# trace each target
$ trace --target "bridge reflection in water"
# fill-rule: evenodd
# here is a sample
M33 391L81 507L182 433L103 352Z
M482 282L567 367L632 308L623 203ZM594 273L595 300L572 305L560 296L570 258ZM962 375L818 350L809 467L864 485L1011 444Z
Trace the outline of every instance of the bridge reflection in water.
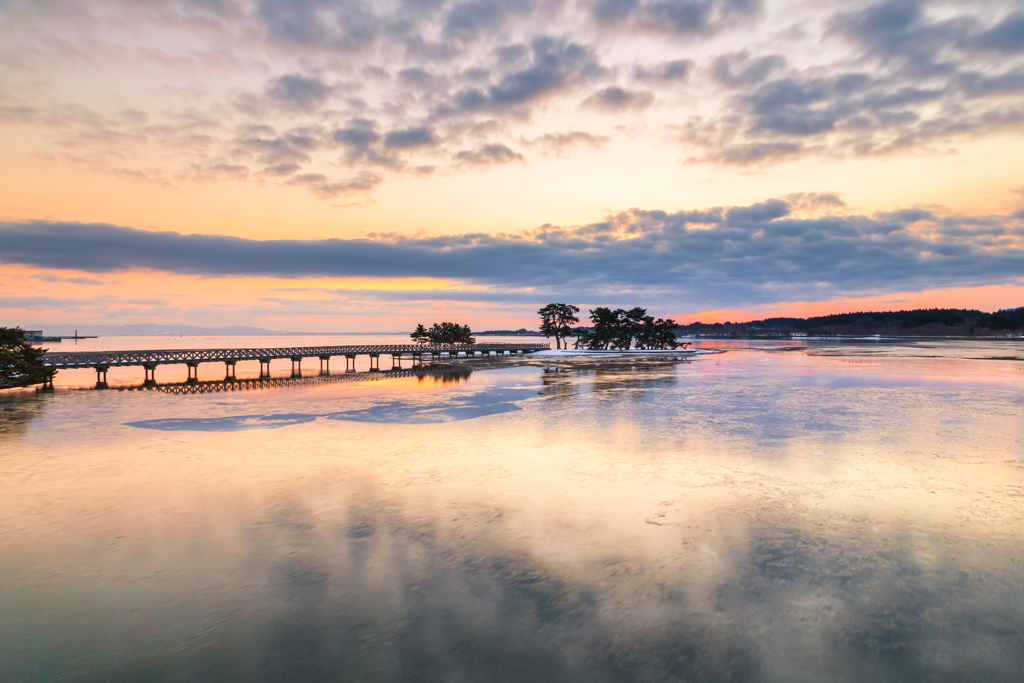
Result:
M236 379L232 377L221 380L203 381L192 379L184 382L159 384L149 381L141 384L115 387L121 391L153 391L180 395L255 390L347 382L356 382L415 377L422 381L428 379L447 384L459 382L469 378L473 372L494 369L512 367L512 362L483 364L475 363L471 366L465 364L435 365L385 371L359 372L348 372L344 374L301 377L264 377L249 379ZM105 388L98 384L97 388Z

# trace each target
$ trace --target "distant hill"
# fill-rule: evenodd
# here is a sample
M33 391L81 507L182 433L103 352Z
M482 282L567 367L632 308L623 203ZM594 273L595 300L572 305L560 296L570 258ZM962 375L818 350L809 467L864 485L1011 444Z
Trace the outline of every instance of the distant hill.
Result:
M23 329L42 330L48 336L71 336L77 331L79 335L100 336L254 336L277 335L304 336L327 335L383 335L396 333L375 332L369 333L335 332L298 332L276 331L258 327L242 326L207 327L179 324L167 324L92 325L86 324L77 326L64 324L46 325L37 323L23 326Z
M73 335L77 329L78 335L118 336L136 336L223 335L227 336L242 335L273 335L282 333L256 327L240 326L208 327L173 324L90 325L84 324L78 326L65 324L47 325L34 324L31 329L42 329L47 335L60 336Z
M532 331L524 328L521 328L517 330L490 330L479 332L472 333L477 336L544 336L538 331Z
M865 336L872 335L895 336L1004 336L1024 334L1024 307L986 313L978 310L958 309L922 309L886 312L855 312L805 318L771 318L747 322L703 323L697 322L677 327L679 334L714 336L779 336L797 333L815 336Z

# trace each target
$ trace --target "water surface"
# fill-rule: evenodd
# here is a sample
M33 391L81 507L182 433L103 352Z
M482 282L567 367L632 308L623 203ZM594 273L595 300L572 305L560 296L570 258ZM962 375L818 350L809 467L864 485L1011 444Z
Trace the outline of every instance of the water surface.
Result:
M1020 342L814 344L790 341L727 345L728 352L684 361L643 360L544 362L452 375L299 383L260 390L188 394L124 391L7 392L0 407L0 681L678 681L1007 681L1024 679L1024 364Z

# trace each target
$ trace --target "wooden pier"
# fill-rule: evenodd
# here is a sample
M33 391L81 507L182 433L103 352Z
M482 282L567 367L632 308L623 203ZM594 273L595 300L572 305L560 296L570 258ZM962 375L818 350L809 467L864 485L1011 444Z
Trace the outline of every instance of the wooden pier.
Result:
M453 358L461 356L472 357L478 355L483 357L526 354L549 349L548 343L493 343L465 345L381 345L217 349L191 349L50 353L43 355L43 365L55 369L93 368L97 371L97 385L106 385L108 370L112 367L142 366L146 370L145 382L155 384L155 372L158 365L185 364L188 368L188 381L198 381L198 367L200 363L220 362L226 365L226 380L234 380L236 363L244 361L258 361L260 365L260 378L268 378L270 362L276 359L288 359L292 361L292 377L301 377L301 363L304 358L318 358L320 362L320 374L329 374L329 365L331 357L345 357L346 372L355 372L355 358L368 355L371 372L380 371L380 355L391 356L393 368L399 367L403 357L412 358L414 365L422 365L425 358L436 363L444 357Z

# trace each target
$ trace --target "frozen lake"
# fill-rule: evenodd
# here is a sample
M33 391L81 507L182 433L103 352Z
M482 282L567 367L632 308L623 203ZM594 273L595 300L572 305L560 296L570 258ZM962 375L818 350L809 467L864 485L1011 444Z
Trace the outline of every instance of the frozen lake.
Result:
M187 395L115 390L141 380L142 369L111 370L111 390L89 391L95 371L62 371L54 393L0 391L0 681L1020 681L1024 675L1024 342L785 342L700 342L726 352L682 361L658 359L539 359L513 367L362 382L328 381L257 390ZM170 348L170 339L80 341L80 348ZM281 341L190 338L177 342L204 348L269 345ZM183 366L158 370L158 381L184 380ZM200 379L223 378L223 366L200 366ZM288 345L338 343L338 337L288 341ZM346 343L392 343L359 336Z

